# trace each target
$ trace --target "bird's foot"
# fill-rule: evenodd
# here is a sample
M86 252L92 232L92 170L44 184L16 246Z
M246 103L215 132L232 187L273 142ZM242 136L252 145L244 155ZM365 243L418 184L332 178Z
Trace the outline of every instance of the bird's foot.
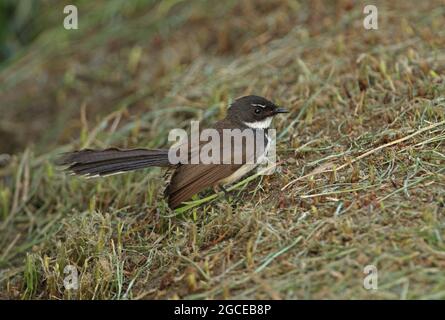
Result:
M224 193L224 197L227 203L234 209L237 205L240 199L240 197L238 196L234 196L229 193L231 192L227 190L224 186L220 185L216 186L214 188L215 193L225 192Z

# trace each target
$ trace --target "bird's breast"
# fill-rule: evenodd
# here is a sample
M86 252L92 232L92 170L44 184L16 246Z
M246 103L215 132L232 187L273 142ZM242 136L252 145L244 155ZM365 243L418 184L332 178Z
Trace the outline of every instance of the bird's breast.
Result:
M253 170L267 158L271 145L272 141L266 133L265 137L267 142L264 151L261 155L259 155L255 163L248 163L244 164L239 168L232 174L226 178L222 179L219 183L219 184L226 185L232 184L240 179L245 175Z

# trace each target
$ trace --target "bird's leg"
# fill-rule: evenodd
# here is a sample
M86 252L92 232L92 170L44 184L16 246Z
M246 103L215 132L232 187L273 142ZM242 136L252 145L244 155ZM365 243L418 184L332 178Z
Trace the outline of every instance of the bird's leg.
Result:
M228 196L229 194L229 190L228 192L222 184L220 187L223 192L224 192L225 196Z
M225 200L233 207L231 208L235 208L237 204L240 199L240 197L230 198L230 195L228 189L227 191L223 185L215 185L214 188L215 193L219 193L222 191L224 192Z
M215 193L221 193L219 192L223 191L226 199L228 200L229 198L229 192L225 189L223 185L215 185L213 188Z

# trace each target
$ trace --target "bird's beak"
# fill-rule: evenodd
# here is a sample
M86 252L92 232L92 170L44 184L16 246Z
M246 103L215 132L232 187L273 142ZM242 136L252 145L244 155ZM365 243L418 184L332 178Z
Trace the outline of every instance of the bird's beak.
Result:
M277 108L274 110L274 114L283 113L289 113L289 111L287 109L283 108Z

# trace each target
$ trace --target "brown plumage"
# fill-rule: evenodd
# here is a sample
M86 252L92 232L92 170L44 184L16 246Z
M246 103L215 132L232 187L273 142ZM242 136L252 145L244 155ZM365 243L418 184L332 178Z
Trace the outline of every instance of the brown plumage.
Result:
M58 165L65 165L67 170L75 174L90 177L105 176L128 171L155 166L174 168L174 172L164 193L168 200L169 207L173 209L179 207L181 203L188 200L194 195L207 188L220 184L232 183L254 168L256 165L245 165L248 159L256 155L246 155L246 149L242 147L242 161L239 165L233 162L233 145L231 150L223 148L223 129L250 129L254 131L258 130L256 124L272 118L276 113L287 112L283 109L279 109L271 102L261 97L253 96L248 96L236 100L230 107L226 118L214 124L212 128L217 130L220 134L220 151L221 161L224 154L231 151L232 161L228 164L204 164L183 164L171 165L168 156L168 149L137 149L123 150L115 148L100 150L93 150L87 149L63 154L58 161ZM266 131L261 131L261 137L263 144L268 142ZM193 153L193 149L189 154L189 159ZM201 145L208 142L200 142Z
M195 194L209 187L217 185L219 181L230 176L240 168L242 164L235 164L232 160L230 164L186 164L178 166L172 176L169 184L164 193L168 200L169 206L172 208L176 208L183 202L189 199ZM223 135L222 130L226 129L243 128L241 129L249 128L245 125L224 119L215 123L214 127L220 134L220 145L222 146ZM225 153L231 150L222 150L220 153L220 163L222 163L222 158ZM245 162L245 150L243 147L243 163ZM201 142L202 146L205 142Z
M70 165L66 170L78 175L83 175L88 177L103 176L144 168L152 166L166 167L170 166L168 159L168 150L156 149L151 150L145 149L137 149L123 150L115 148L101 150L95 150L87 149L63 154L57 161L57 165Z

